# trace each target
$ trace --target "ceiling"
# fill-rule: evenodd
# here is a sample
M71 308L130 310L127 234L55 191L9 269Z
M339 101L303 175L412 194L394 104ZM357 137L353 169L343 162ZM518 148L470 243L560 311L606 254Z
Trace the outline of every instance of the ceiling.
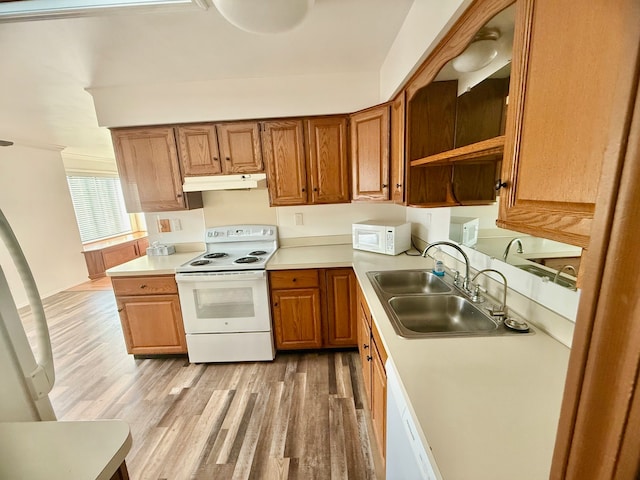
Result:
M224 20L214 6L206 10L196 7L172 12L132 13L76 18L0 23L1 60L0 81L0 138L26 144L51 144L65 147L64 153L96 157L113 158L109 131L98 126L92 98L86 88L163 83L329 73L378 72L414 0L315 0L315 5L302 24L290 32L274 35L256 35L239 30Z

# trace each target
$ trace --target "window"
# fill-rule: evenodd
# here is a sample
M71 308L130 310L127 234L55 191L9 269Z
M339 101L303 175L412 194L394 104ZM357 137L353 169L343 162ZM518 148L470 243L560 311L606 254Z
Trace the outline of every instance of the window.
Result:
M80 176L68 176L67 178L82 242L85 243L103 238L131 232L133 227L125 207L119 179L112 177Z

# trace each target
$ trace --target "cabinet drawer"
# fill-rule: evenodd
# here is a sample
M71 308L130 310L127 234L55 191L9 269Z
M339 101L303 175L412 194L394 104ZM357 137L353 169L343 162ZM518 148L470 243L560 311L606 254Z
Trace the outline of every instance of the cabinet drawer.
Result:
M310 269L308 270L300 270L274 271L270 272L270 283L272 289L295 288L300 288L319 287L319 280L318 271Z
M177 293L177 285L173 275L166 276L127 277L111 277L115 295L141 295Z

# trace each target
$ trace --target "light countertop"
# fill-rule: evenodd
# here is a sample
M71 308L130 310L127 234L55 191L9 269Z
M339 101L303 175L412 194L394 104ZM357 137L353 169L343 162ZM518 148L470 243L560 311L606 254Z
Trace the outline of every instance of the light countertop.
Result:
M516 478L522 480L548 478L570 350L559 342L535 328L536 335L466 338L405 339L396 334L367 276L367 271L421 268L430 269L432 264L431 260L405 255L391 256L355 251L347 244L325 247L307 247L281 248L269 263L267 269L349 266L349 257L389 356L397 372L422 439L445 480L512 480Z
M150 256L146 255L117 266L111 268L106 271L107 276L125 276L148 275L152 275L175 274L176 268L201 254L203 252L187 252L185 253L175 253L171 255L161 256Z
M321 246L281 247L267 264L267 270L312 268L353 267L389 357L396 370L423 443L445 480L514 480L534 480L548 478L570 349L534 327L535 335L495 337L407 339L397 336L367 276L367 271L405 269L428 269L432 267L432 260L406 255L390 256L353 250L350 244ZM175 267L197 256L197 252L162 257L143 257L106 271L109 276L175 273Z
M115 420L103 421L59 422L26 422L0 423L0 478L18 480L45 480L109 480L124 461L132 442L128 425L124 422Z

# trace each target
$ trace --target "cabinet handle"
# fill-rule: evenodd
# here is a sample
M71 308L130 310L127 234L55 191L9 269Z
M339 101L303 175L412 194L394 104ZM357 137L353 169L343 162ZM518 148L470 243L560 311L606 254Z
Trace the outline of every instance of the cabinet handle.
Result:
M370 356L365 357L367 358L367 361L372 361L372 357Z
M141 287L139 288L143 289L147 288L147 285L145 284L143 284L139 286Z
M507 186L507 182L502 182L502 179L498 179L496 182L495 186L495 190L498 191L502 188L506 188Z

